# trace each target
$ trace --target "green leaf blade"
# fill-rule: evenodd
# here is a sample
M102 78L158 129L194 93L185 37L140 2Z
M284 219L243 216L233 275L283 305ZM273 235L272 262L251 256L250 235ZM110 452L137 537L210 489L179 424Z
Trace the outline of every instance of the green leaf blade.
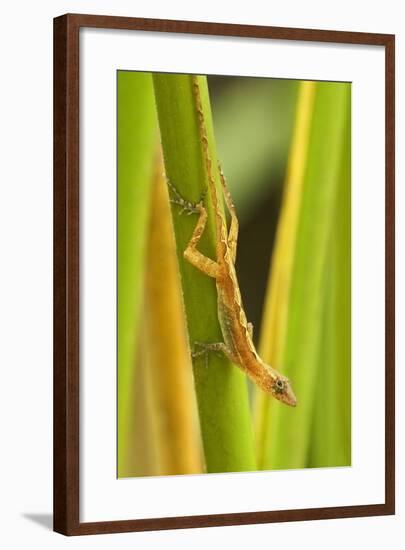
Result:
M269 427L270 437L266 437L267 447L264 451L263 468L282 469L307 467L311 450L314 420L317 403L323 399L329 400L331 395L327 385L322 385L321 372L325 367L320 360L323 345L325 318L325 301L328 285L328 265L331 261L331 241L334 237L334 213L341 180L341 168L344 157L351 144L347 142L347 114L350 110L350 84L340 83L319 83L316 87L308 150L306 160L301 204L294 253L285 337L278 367L291 379L298 399L298 407L292 410L275 403L270 403ZM342 328L346 335L351 328L347 323ZM335 264L336 271L341 268ZM334 429L329 424L328 429ZM330 329L335 330L334 324Z
M118 300L117 306L118 400L118 477L128 477L135 474L136 468L135 426L134 422L135 382L135 366L138 343L138 327L140 323L143 276L145 260L149 206L157 132L157 124L151 75L147 73L138 73L118 70L117 79L118 109L117 141L118 165L118 218L117 222Z

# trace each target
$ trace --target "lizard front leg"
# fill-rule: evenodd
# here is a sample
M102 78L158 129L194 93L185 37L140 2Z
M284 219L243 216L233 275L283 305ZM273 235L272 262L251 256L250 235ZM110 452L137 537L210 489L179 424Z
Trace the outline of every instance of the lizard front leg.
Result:
M168 181L169 186L173 192L175 197L170 199L172 203L176 204L182 207L182 209L180 213L185 212L188 214L198 213L199 217L189 242L183 253L185 259L195 267L205 274L216 279L220 271L218 263L201 253L197 248L197 246L204 231L207 220L207 212L202 199L199 203L194 204L184 199L170 182Z

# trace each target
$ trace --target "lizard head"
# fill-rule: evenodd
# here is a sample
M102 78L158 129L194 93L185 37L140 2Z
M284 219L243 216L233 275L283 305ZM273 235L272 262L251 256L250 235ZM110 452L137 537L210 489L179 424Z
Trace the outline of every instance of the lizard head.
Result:
M287 405L294 407L297 405L297 400L293 390L289 379L271 366L265 363L259 358L258 363L259 366L256 370L256 375L253 379L264 391L271 394L276 399Z
M290 406L295 407L297 404L297 400L291 386L291 384L288 378L279 374L271 382L270 390L273 396L280 401Z

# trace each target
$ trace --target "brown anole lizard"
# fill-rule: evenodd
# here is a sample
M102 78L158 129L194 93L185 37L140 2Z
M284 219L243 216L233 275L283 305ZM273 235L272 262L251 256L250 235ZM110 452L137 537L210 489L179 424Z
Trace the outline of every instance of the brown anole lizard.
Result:
M172 190L172 202L181 206L183 210L189 213L198 213L199 217L191 238L183 254L186 260L202 272L216 280L218 317L224 341L219 343L194 343L202 350L192 353L194 357L210 351L219 351L224 353L232 362L243 370L259 387L287 405L295 406L297 402L289 380L272 367L264 363L257 353L252 339L253 327L247 320L244 310L235 269L235 264L239 223L234 205L221 168L220 175L225 202L229 211L231 220L228 232L225 218L219 206L216 187L212 172L212 163L209 152L208 141L197 76L192 76L192 87L199 124L199 129L208 178L208 188L214 209L216 224L216 261L204 255L196 248L204 231L207 219L207 212L202 199L197 205L184 199L168 180L169 186Z

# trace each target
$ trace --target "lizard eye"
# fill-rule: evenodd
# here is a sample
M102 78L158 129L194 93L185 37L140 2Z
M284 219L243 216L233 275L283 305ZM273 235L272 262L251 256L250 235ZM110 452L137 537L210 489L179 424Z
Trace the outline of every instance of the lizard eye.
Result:
M274 389L276 393L283 393L285 389L285 383L283 380L279 379L277 379L274 385Z

